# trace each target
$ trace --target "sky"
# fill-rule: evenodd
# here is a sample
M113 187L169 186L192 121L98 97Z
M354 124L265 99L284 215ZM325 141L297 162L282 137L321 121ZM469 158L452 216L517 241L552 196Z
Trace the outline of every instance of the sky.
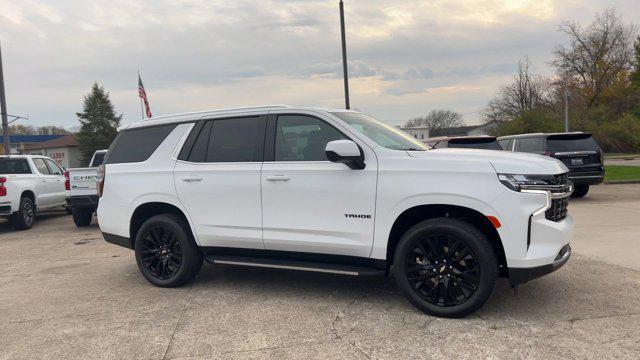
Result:
M96 80L109 92L117 112L123 114L123 123L138 121L141 117L137 86L137 71L141 74L154 116L184 112L233 107L275 104L337 108L344 107L338 0L256 0L252 1L174 0L49 0L0 0L0 34L9 114L28 115L21 123L34 126L55 125L70 128L79 125L75 113L82 110L83 97ZM368 113L394 126L435 109L450 109L461 113L467 125L481 122L480 112L500 87L510 82L519 60L528 55L534 72L545 75L554 74L549 65L554 48L567 40L557 29L563 21L575 21L587 25L598 12L613 6L627 23L640 19L638 0L406 0L345 0L346 21L352 108Z

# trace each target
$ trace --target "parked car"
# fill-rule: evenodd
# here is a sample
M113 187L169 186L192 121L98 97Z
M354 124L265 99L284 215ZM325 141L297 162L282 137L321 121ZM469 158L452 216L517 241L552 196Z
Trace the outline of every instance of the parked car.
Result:
M423 141L432 148L470 148L490 150L503 150L499 143L497 141L496 137L484 135L479 136L457 136L451 137L447 136L430 138Z
M58 208L63 209L65 205L65 190L63 170L50 158L42 156L30 155L12 155L8 156L0 156L0 215L9 219L14 227L19 230L26 230L31 228L35 221L37 212Z
M66 179L65 186L67 193L66 199L67 207L71 212L75 225L79 227L88 226L91 224L93 214L97 208L98 202L98 197L96 189L97 173L98 166L102 165L107 150L97 150L93 155L88 167L84 168L76 168L68 169L64 174Z
M534 155L482 150L464 151L449 149L431 150L402 132L356 111L274 106L193 113L146 120L122 127L98 172L98 219L105 241L133 249L141 275L158 287L173 287L185 284L198 274L204 259L212 263L305 270L352 275L392 273L402 293L420 310L437 316L462 317L480 308L491 295L497 276L507 276L513 286L554 271L568 261L573 228L566 201L572 190L567 178L568 168L558 160Z
M498 141L505 150L531 153L544 155L556 158L562 161L569 168L569 179L573 182L575 190L571 197L583 197L588 193L590 185L595 185L603 182L605 172L603 156L603 151L590 133L572 132L570 133L538 133L514 135L499 137Z

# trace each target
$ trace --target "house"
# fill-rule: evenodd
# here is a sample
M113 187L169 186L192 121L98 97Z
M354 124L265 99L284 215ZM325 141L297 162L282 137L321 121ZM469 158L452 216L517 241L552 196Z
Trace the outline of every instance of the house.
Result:
M65 136L63 135L10 135L9 139L11 150L11 154L22 154L25 147L35 144L56 139ZM0 136L0 155L4 154L4 140L2 136Z
M446 128L438 129L432 129L430 132L431 137L454 136L471 136L486 135L490 135L491 130L493 125L492 123L485 123L487 124L469 126L457 127Z
M24 147L23 154L38 155L43 155L51 158L63 168L67 169L82 166L81 162L82 156L79 149L75 134L65 135L51 140L28 145Z
M422 140L429 138L430 131L428 127L424 126L409 127L399 126L398 128L403 131L407 133L411 136L415 138L415 139Z

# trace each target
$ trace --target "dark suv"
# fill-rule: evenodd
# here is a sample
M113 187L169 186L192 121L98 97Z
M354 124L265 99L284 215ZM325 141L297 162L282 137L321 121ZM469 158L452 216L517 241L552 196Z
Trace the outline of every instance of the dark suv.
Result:
M497 141L495 137L481 135L483 136L467 136L449 137L447 136L431 138L424 140L425 143L432 148L468 148L492 150L504 150Z
M605 173L603 161L603 151L590 133L572 132L570 133L545 133L523 134L499 137L498 141L505 150L539 154L553 157L562 161L569 169L569 179L574 183L575 189L571 197L584 197L588 192L589 186L602 183Z

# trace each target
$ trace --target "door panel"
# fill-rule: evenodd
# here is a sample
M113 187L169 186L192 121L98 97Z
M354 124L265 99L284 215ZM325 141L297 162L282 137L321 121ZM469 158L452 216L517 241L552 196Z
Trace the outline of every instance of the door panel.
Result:
M174 181L178 196L186 209L195 229L197 239L200 246L264 249L262 238L262 223L260 181L260 172L262 164L266 116L255 116L242 118L207 120L196 125L185 144L190 149L182 149L174 170Z
M322 152L326 142L347 136L317 119L313 120L280 116L275 127L275 161L263 163L261 179L262 191L263 235L265 249L369 257L372 246L375 212L375 200L377 177L377 164L373 155L365 156L366 168L362 170L351 170L345 165L328 161ZM296 129L297 120L301 125Z
M52 205L62 205L66 203L65 196L66 198L65 180L64 173L60 167L56 163L49 159L45 159L48 166L51 174L48 180L50 186L51 196L51 201Z

